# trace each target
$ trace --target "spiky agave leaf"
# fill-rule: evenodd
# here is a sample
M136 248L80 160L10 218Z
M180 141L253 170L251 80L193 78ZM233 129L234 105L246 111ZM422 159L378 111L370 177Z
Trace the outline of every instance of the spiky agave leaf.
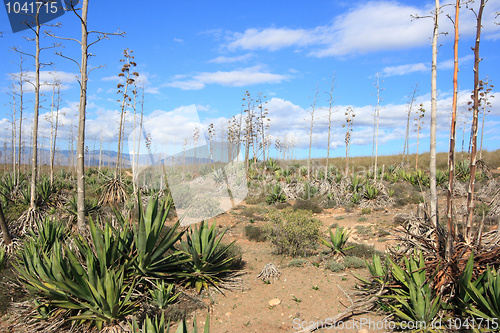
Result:
M186 240L181 241L182 246L186 252L190 254L192 260L186 264L186 271L181 274L186 280L186 285L195 287L199 293L203 288L208 289L210 285L217 288L222 280L224 274L231 272L230 265L235 259L235 257L228 257L229 249L234 245L235 241L225 246L221 245L221 241L225 233L225 230L218 236L215 227L215 221L210 228L203 220L198 227L192 226L186 236Z

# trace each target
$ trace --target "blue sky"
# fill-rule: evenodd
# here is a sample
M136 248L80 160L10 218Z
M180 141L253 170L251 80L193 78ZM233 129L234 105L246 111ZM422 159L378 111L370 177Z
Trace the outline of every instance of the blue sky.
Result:
M433 19L412 20L411 15L430 16L434 1L271 1L163 1L138 3L130 1L90 1L88 23L90 29L107 32L126 31L125 37L111 37L92 47L91 66L107 65L92 72L88 86L88 115L87 138L90 149L98 145L102 135L105 148L116 149L119 115L116 88L124 48L133 50L140 78L146 89L145 111L151 131L166 132L171 125L152 120L162 112L176 110L182 113L183 107L196 105L202 131L211 122L221 127L229 117L240 113L244 93L248 90L255 97L259 91L267 97L270 120L270 133L274 139L288 139L304 149L297 149L296 156L306 156L309 141L310 111L316 86L319 92L316 107L313 142L313 157L325 157L328 96L333 74L335 78L332 145L331 156L344 156L344 112L350 105L356 114L351 155L372 155L373 111L376 104L375 73L381 76L381 97L379 154L393 154L402 153L409 97L418 82L416 106L422 103L427 111L422 128L420 151L429 151L431 38ZM452 14L453 6L446 6L441 17L441 34L438 61L439 114L438 129L438 151L448 150L449 124L452 88L453 28L446 14ZM2 8L0 15L0 48L2 63L0 72L0 135L10 143L11 98L7 95L10 83L8 74L18 72L18 56L9 49L15 45L28 52L34 50L34 44L26 41L27 32L11 33L6 13ZM60 149L66 149L71 125L75 125L79 90L75 79L78 69L74 63L57 56L50 49L42 52L42 62L53 62L55 67L43 67L42 79L50 79L49 71L57 71L64 85ZM475 34L475 15L464 6L460 17L459 78L459 112L463 113L473 86L473 46ZM488 76L494 85L498 84L500 26L495 24L495 13L500 11L500 0L488 0L485 11L481 49L480 78ZM495 87L491 112L487 117L483 146L491 151L499 148L500 97ZM74 14L68 13L57 19L62 27L50 29L59 36L79 38L80 28ZM76 43L64 42L60 49L65 55L79 57L79 47ZM29 93L24 132L29 135L34 93ZM41 110L41 136L49 137L48 123L44 121L47 110ZM410 152L416 152L416 136L412 114ZM50 107L50 87L46 85L43 106ZM465 132L468 138L471 114L461 115L467 122ZM57 41L45 36L42 42L45 47ZM463 124L459 124L457 140L461 141ZM31 71L33 66L30 59L26 64ZM183 124L176 124L176 130L182 129Z

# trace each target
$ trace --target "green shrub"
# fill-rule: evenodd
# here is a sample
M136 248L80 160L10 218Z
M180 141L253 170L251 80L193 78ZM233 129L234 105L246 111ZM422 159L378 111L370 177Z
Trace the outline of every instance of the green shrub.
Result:
M354 256L360 258L370 259L371 258L373 254L377 254L381 256L385 256L382 252L375 250L374 246L361 243L357 244L347 243L346 246L356 245L356 246L349 249L350 250L345 250L345 254L348 256Z
M274 172L280 170L280 167L278 163L275 159L271 158L269 158L266 164L267 169L272 172Z
M447 171L445 172L439 169L437 169L436 172L436 185L439 186L445 184L448 179L449 175Z
M308 200L305 200L298 198L297 199L293 206L292 206L294 210L307 210L317 214L322 212L323 208L320 206L319 202L316 198L312 198Z
M371 209L369 208L362 208L361 213L362 215L366 215L371 213Z
M338 262L338 261L334 259L330 259L325 265L325 267L333 272L340 272L344 271L346 267L345 266L342 262Z
M203 195L201 196L195 196L191 202L188 209L186 213L188 217L195 218L199 218L206 219L215 216L224 212L220 206L220 202L216 199L209 196Z
M347 268L355 269L364 268L366 267L366 264L364 260L360 258L352 256L347 256L345 257L344 258L344 266Z
M265 203L266 201L266 197L263 195L249 195L245 200L246 203L251 205Z
M488 204L484 202L479 202L474 208L474 214L479 217L487 216L491 210L491 206Z
M289 262L287 266L290 267L303 267L309 262L305 259L300 258L298 259L294 259Z
M266 239L266 235L265 231L260 228L260 227L252 225L248 225L244 227L245 236L250 240L252 240L258 242L264 242Z
M303 210L299 210L295 211L289 207L279 211L275 210L270 211L268 215L269 222L266 226L266 230L269 238L276 249L277 253L293 256L303 256L308 254L313 250L317 248L319 237L319 228L321 224L320 220L313 219L311 213Z
M373 235L372 227L371 226L357 225L359 226L355 226L357 234L359 235L363 235L369 237Z

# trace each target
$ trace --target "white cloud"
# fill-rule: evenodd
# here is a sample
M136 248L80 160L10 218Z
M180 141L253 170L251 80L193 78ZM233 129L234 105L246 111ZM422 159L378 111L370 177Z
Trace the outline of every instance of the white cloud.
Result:
M254 54L250 53L248 53L240 56L229 57L225 56L220 56L213 59L208 62L212 63L216 63L220 64L224 63L247 62L250 58L254 57Z
M430 69L423 63L417 63L415 64L409 64L396 66L392 66L386 67L382 70L382 74L381 75L386 77L398 75L403 75L415 72L422 71L426 71Z
M430 71L430 64L420 63L416 63L414 64L407 64L395 66L391 66L385 67L382 71L382 76L388 77L398 75L404 75L416 72L421 72ZM437 70L449 70L454 68L454 59L448 59L438 63ZM458 59L459 66L461 69L464 64L468 64L470 62L474 59L474 55L467 55Z
M60 90L66 90L71 88L72 84L77 83L78 75L74 73L67 72L61 71L40 71L39 75L40 83L40 92L45 92L52 91L54 80L54 74L56 79L61 83ZM24 79L25 81L23 84L23 91L28 93L29 92L34 92L35 71L29 71L24 73L23 81ZM9 76L14 78L14 80L18 80L21 73L10 73Z
M265 71L259 66L252 66L240 70L209 72L203 72L187 76L185 75L175 77L173 81L166 84L166 86L178 88L185 90L196 90L203 89L208 84L217 84L225 86L232 86L239 87L249 85L269 83L279 83L287 79L288 75L275 74ZM183 78L186 80L180 80L177 78Z
M139 77L138 75L137 82L139 86L144 86L145 90L146 93L153 94L159 94L159 87L154 87L150 80L149 79L151 75L147 72L144 72L138 71ZM117 75L112 75L114 76L110 76L101 78L101 81L108 81L125 82L125 78L124 77L120 77ZM113 89L107 91L108 93L111 92L117 92Z
M272 51L289 47L303 48L308 47L309 55L318 57L335 56L342 56L379 51L406 49L430 44L430 38L432 34L432 19L411 19L416 16L422 17L429 16L434 8L430 5L414 6L396 2L382 1L371 1L355 7L345 14L335 17L330 24L309 28L300 28L296 29L275 27L255 29L251 28L241 32L232 33L226 46L230 50L251 50L264 49ZM485 38L498 39L500 35L500 27L494 24L495 20L495 12L500 11L500 0L489 0L483 21ZM475 18L472 12L463 8L461 13L460 24L460 32L462 36L473 36L475 32ZM454 15L452 6L443 7L443 12L440 27L441 32L452 32L453 28L450 20L445 19L445 14ZM445 37L441 35L440 40L451 40L451 34Z
M312 35L310 31L303 29L272 28L262 29L255 29L248 29L243 33L235 33L233 37L234 41L229 44L228 48L232 50L239 49L239 48L252 50L257 49L267 49L274 51L285 47L296 46L302 46L310 44Z
M453 69L454 67L454 59L449 59L437 64L438 65L438 69ZM466 56L458 58L458 62L459 68L465 63L467 63L473 60L474 60L474 55L471 54Z
M163 143L176 137L191 136L193 127L199 127L203 134L210 122L216 124L217 134L222 126L227 126L227 118L222 117L207 119L200 123L193 107L182 106L169 112L158 110L144 116L144 123L148 132L155 138L154 142L159 152ZM290 101L274 97L269 100L266 106L270 120L269 134L272 136L273 144L276 139L294 143L297 148L307 149L309 145L310 111ZM341 126L345 123L344 112L348 106L352 106L356 115L354 121L354 131L352 135L354 145L371 145L373 134L373 118L374 106L335 105L332 110L332 149L343 147L345 131ZM398 104L383 104L380 114L380 130L379 141L381 145L392 140L400 140L405 136L408 107L406 101ZM103 140L115 150L120 115L119 110L97 109L95 118L86 120L86 135L89 143L103 136ZM317 150L326 148L328 125L328 107L319 104L314 114L313 144ZM71 132L76 133L78 103L74 102L61 109L60 118L59 139L66 140ZM439 97L437 126L439 138L446 138L449 132L452 95L441 93ZM421 102L427 111L423 120L421 137L427 137L430 123L430 95L417 97L410 120L410 127L412 142L416 136L414 122L416 110ZM497 124L494 117L500 116L500 93L496 92L491 100L492 104L491 113L487 114L486 129L488 135L485 140L491 141L492 130ZM459 93L458 101L460 114L457 129L462 127L462 112L470 98L470 92L464 90ZM50 125L46 118L51 114L47 112L40 115L40 138L50 138ZM0 119L0 135L5 138L10 138L10 126L9 119ZM126 118L126 135L130 134L133 127L133 118L128 112ZM26 138L31 134L32 121L24 121L23 132ZM196 105L196 112L210 113L211 109L209 105ZM471 114L467 112L466 136L470 128ZM33 114L27 114L26 118L31 119ZM45 145L49 140L45 139Z

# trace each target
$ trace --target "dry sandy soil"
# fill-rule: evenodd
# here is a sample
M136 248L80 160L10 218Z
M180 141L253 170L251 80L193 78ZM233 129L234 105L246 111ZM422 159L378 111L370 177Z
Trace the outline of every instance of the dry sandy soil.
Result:
M257 242L248 240L244 234L244 226L249 224L248 218L232 213L217 217L217 224L222 228L228 228L225 238L228 241L236 240L242 251L245 265L241 288L223 292L225 296L215 291L205 297L204 302L209 305L211 333L232 332L295 332L312 323L333 317L351 305L353 288L358 281L353 274L363 277L369 276L367 269L347 270L335 273L321 265L317 266L312 264L318 260L318 256L308 257L306 263L301 267L288 266L292 258L274 254L271 242ZM357 232L368 228L356 229L356 226L372 227L373 232L376 233L376 226L388 228L398 210L393 209L389 212L384 210L372 212L368 215L361 215L360 209L348 213L341 209L328 209L314 216L323 222L322 231L326 234L328 227L334 223L353 230L350 240L375 246L377 250L384 251L387 245L392 242L386 238L364 232ZM384 320L383 314L367 313L346 321L344 329L324 329L317 332L382 332L385 330L369 329L367 321L375 322ZM267 263L273 263L281 272L280 278L269 284L256 277ZM200 327L206 317L207 310L197 310L196 315ZM281 304L270 306L269 301L279 299ZM263 226L265 221L255 221L254 225ZM354 324L354 328L347 327Z

